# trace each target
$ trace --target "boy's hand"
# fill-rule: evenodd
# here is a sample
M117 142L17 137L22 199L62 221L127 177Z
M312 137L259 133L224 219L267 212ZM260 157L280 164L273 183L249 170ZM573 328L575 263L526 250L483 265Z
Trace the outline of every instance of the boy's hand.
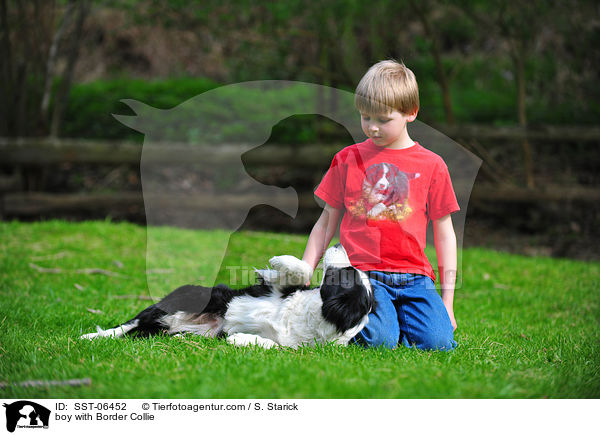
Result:
M446 306L447 311L450 318L451 323L453 327L453 331L455 331L457 328L457 323L454 316L453 309Z

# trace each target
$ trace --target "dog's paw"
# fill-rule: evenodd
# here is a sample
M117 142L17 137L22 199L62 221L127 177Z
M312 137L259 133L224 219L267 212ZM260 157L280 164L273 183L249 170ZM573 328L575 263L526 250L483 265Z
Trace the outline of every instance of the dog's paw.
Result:
M291 270L298 267L302 267L301 263L304 263L297 258L291 255L283 255L277 256L272 257L269 261L270 266L276 270L280 271Z
M306 262L290 255L274 256L269 260L269 264L279 273L278 279L280 285L303 285L310 280L313 273L312 267Z
M227 342L238 347L259 346L265 348L270 348L278 346L276 342L256 335L250 334L241 333L237 333L231 335L227 337Z

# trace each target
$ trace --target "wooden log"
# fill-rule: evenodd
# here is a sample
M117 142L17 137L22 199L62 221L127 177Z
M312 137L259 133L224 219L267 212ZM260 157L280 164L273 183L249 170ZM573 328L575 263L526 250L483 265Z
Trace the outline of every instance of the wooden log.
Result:
M241 157L247 165L284 165L293 162L295 167L310 167L323 164L337 151L347 144L327 145L294 145L272 144L261 146L245 144L192 145L181 143L154 143L146 142L143 146L138 142L58 138L0 138L0 165L13 166L17 164L30 165L43 165L63 163L72 163L139 164L143 157L143 164L192 164L196 163L220 165L238 161ZM528 140L546 142L600 142L600 127L590 126L550 126L530 127L508 126L502 127L475 125L439 125L433 127L453 139L502 140Z
M35 193L12 193L4 195L4 214L10 216L35 216L55 212L78 211L103 211L119 209L135 209L144 210L144 199L141 192L126 192L106 194L91 193L87 194L54 194L33 192ZM165 194L149 195L145 197L146 201L150 201L154 209L172 210L211 211L216 212L226 210L248 210L254 206L265 203L265 198L261 196L249 195L221 194L217 193L211 194ZM300 207L311 207L315 205L312 195L306 195L299 198ZM294 207L294 202L282 197L273 200L280 206Z
M55 194L31 192L33 193L10 193L5 195L3 199L3 211L5 215L12 216L35 216L52 212L79 211L94 211L129 208L133 207L139 209L143 209L143 201L141 193L133 192L125 192L114 194Z
M129 142L117 141L102 141L71 139L33 138L0 138L0 153L2 157L0 164L5 165L43 165L66 163L139 163L142 149L141 145Z
M41 166L64 163L129 164L138 164L142 161L144 165L160 164L191 165L198 163L207 166L237 163L242 159L247 165L289 165L291 161L297 167L310 167L322 164L344 146L321 145L293 146L272 144L262 147L250 146L246 144L221 144L211 147L172 143L150 143L144 145L120 141L98 141L94 140L38 138L0 138L0 164L5 166L24 165L37 165Z
M433 127L448 136L454 138L464 138L482 140L519 140L528 139L533 141L552 142L600 142L600 127L592 126L529 126L525 128L518 126L492 126L467 124L465 125L434 125Z
M482 186L475 186L470 197L472 202L488 202L492 201L506 203L564 202L571 201L596 203L600 200L600 190L592 188L581 187L563 188L554 188L546 190L536 190L513 187L505 187L500 189L492 187Z
M125 210L141 212L144 208L144 198L141 192L122 192L107 194L90 193L84 194L16 193L12 193L4 195L3 211L6 216L36 216L56 212L80 211L93 212L104 212L114 210ZM248 210L257 205L265 203L265 197L241 194L196 193L192 194L155 194L146 196L145 200L150 202L155 210L170 210L215 212L233 210ZM600 201L600 193L598 189L578 187L547 190L532 190L521 188L497 188L475 186L470 199L472 205L483 202L516 203L559 202L576 201L586 203L596 203ZM300 194L299 199L299 207L308 209L317 207L313 194ZM293 202L283 197L276 200L278 206L294 206Z

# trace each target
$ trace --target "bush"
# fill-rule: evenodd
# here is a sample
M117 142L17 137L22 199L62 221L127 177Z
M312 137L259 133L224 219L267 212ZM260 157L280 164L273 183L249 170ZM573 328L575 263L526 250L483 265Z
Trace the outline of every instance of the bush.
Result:
M126 139L135 140L140 138L140 134L123 125L114 118L112 114L133 115L132 111L119 101L123 99L133 99L161 109L169 109L190 98L219 86L216 82L205 79L184 78L155 81L120 79L79 84L73 86L65 119L62 135L68 137L107 139Z
M119 100L134 99L160 109L170 109L202 93L220 87L218 83L203 78L180 78L156 81L121 79L99 81L75 85L72 90L61 135L69 137L140 140L140 134L118 122L111 114L134 114ZM482 56L473 56L467 59L447 57L445 62L448 69L454 71L451 83L451 96L457 123L477 123L501 125L517 125L515 78L509 58L490 59ZM260 122L265 104L293 105L297 101L311 97L303 87L290 86L280 90L247 89L248 94L241 97L237 88L222 92L212 106L204 104L200 110L196 107L175 113L178 122L161 115L161 122L167 122L162 139L183 140L191 142L213 138L220 140L238 140L248 127L248 122ZM559 101L552 89L556 73L550 60L542 58L530 59L527 65L528 116L530 124L594 124L600 112L600 105L594 101L581 103L575 100ZM293 144L312 143L320 139L347 140L345 129L332 129L316 115L297 115L290 118L273 130L271 138L274 142ZM419 80L421 104L419 119L427 123L445 123L440 86L435 80L436 72L431 57L423 56L407 60ZM201 130L187 127L186 131L173 127L207 113L204 119L217 121L218 113L224 110L242 114L241 123L228 122L223 125L203 125Z

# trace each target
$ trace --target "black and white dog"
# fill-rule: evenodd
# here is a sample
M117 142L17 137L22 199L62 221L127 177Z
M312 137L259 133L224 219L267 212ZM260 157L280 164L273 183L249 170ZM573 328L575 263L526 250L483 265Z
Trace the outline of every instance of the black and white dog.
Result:
M81 339L93 339L101 337L118 337L128 334L135 334L142 337L163 333L173 335L189 333L213 337L227 337L227 341L238 346L258 345L267 348L279 345L296 348L300 345L331 342L346 345L366 324L374 305L373 291L366 274L350 265L345 251L340 243L326 250L324 258L324 275L320 288L306 289L303 284L308 282L313 271L307 263L292 256L286 255L270 258L269 263L273 269L257 270L258 284L239 290L233 290L221 284L212 288L188 285L178 288L159 302L142 311L134 318L116 327L106 330L97 327L97 332L83 335Z

